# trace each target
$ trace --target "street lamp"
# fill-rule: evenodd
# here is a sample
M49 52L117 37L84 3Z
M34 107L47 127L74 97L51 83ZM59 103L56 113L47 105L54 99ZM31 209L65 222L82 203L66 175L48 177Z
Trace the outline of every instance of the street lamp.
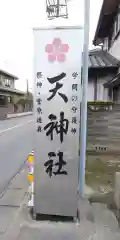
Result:
M68 18L67 4L67 0L46 0L46 10L48 17L49 20L51 20L55 18L62 18L60 17L64 18Z

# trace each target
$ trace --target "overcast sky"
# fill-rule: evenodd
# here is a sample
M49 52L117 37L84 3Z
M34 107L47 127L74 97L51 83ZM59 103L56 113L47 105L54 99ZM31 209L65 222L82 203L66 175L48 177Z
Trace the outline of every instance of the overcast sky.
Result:
M17 74L20 79L16 84L17 88L22 90L26 90L26 79L30 80L29 81L29 87L32 88L33 82L33 27L40 27L44 25L50 26L51 22L46 20L45 4L45 0L0 0L0 68L4 68L8 70L12 71L13 74ZM69 24L83 25L84 0L71 0L68 4ZM90 48L92 48L92 42L94 35L99 15L101 7L103 0L94 1L96 0L90 0L91 5L90 10ZM64 24L63 20L59 20L59 24Z

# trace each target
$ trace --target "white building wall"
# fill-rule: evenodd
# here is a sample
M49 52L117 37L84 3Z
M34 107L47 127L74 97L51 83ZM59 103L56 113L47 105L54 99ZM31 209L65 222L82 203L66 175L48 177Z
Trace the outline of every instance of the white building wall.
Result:
M109 97L108 91L109 92L108 88L104 88L104 83L105 83L112 79L112 76L108 76L106 77L102 77L97 79L97 101L107 101L112 100ZM88 91L87 97L88 95L88 101L94 101L94 80L90 79L88 83L88 89L87 93Z
M14 79L11 79L10 83L10 87L13 88L15 88L14 83Z
M107 51L108 49L108 37L104 39L103 48L104 51Z
M120 60L120 35L114 42L112 46L109 51L110 54L119 60Z
M108 89L103 87L105 86L103 84L107 81L103 79L98 78L100 79L97 80L97 100L100 101L105 101L109 100L108 93ZM88 84L88 101L94 101L94 81L90 81Z
M108 94L108 89L106 88L104 88L104 83L108 82L109 79L110 81L109 77L105 77L107 78L98 78L97 81L97 100L100 101L105 101L109 100L108 97L109 99Z
M88 101L94 101L94 83L91 79L90 82L88 84L88 92L87 90Z
M106 101L112 100L110 98L109 100L108 92L108 88L104 88L103 96L103 100Z

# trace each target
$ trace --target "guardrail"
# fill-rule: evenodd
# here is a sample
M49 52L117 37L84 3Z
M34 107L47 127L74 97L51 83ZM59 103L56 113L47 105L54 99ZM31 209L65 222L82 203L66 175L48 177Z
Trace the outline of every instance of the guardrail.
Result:
M7 119L19 117L30 115L34 114L32 113L34 112L22 112L24 113L19 113L11 114L7 114Z

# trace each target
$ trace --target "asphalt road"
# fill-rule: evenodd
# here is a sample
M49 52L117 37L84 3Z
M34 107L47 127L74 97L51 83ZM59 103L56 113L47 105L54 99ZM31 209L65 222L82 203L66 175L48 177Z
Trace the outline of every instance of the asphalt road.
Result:
M2 193L4 189L12 178L19 170L22 165L27 158L28 154L33 150L34 150L34 146L35 140L34 142L35 132L35 126L33 117L32 115L30 116L16 118L3 121L0 121L0 193Z

